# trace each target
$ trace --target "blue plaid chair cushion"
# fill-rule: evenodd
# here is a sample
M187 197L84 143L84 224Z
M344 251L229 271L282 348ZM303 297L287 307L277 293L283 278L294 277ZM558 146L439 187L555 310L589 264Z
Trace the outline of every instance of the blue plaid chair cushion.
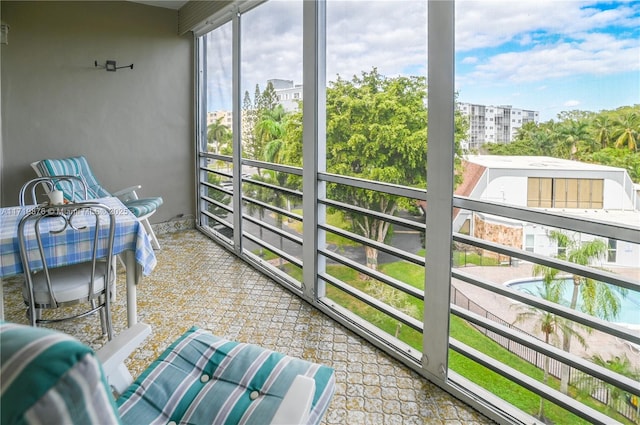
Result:
M120 423L115 404L99 363L91 349L70 336L42 328L32 327L4 322L0 322L0 364L1 369L0 424L24 424L31 423L54 424L116 424Z
M60 159L45 159L36 164L41 175L46 176L72 175L84 178L86 184L89 199L108 197L113 196L102 187L92 171L85 157L83 156L79 156ZM149 197L151 198L129 199L122 200L126 207L137 217L142 217L156 210L163 202L162 197ZM71 200L73 195L68 191L69 187L68 183L60 182L57 188L63 192L66 199ZM75 199L82 199L85 195L78 190L75 195Z
M309 424L318 424L328 406L335 388L334 370L329 367L291 357L253 345L225 340L200 329L192 328L176 341L151 365L117 401L122 421L129 424L175 423L262 424L269 422L296 375L305 375L314 379L316 387L309 419Z

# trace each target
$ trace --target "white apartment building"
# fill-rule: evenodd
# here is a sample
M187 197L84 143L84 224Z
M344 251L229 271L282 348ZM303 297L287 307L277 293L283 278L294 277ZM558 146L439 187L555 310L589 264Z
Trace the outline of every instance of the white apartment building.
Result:
M207 126L215 122L222 117L221 124L226 125L231 131L232 125L232 120L233 116L231 111L218 110L213 112L207 112L207 116L206 120Z
M293 80L275 79L271 79L266 82L271 83L273 86L279 102L284 108L287 113L298 109L299 103L302 99L303 86L300 84L294 84Z
M468 136L461 147L465 150L479 149L484 143L508 143L514 140L515 136L524 123L529 122L539 122L539 111L534 111L514 108L510 105L493 106L489 106L467 103L458 103L458 108L461 113L469 118L470 127Z
M576 216L595 221L618 223L640 227L640 197L626 170L620 168L549 157L470 155L465 158L465 169L464 182L455 193L474 199L490 201L517 206L542 209L558 214ZM561 248L548 237L549 228L532 223L468 211L459 211L454 221L454 230L542 255L555 256ZM601 259L601 266L640 267L640 246L628 242L606 239L608 250L606 257ZM592 240L595 236L575 233L574 237L582 241Z

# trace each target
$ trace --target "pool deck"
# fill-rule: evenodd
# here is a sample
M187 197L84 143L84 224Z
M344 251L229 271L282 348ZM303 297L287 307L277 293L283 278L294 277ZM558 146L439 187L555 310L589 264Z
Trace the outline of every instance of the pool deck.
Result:
M640 362L640 351L628 342L598 331L594 331L589 334L584 333L586 349L576 342L572 343L571 352L585 358L598 354L606 359L624 354L633 362ZM510 323L514 323L519 312L517 303L507 298L482 289L468 283L453 278L453 283L456 288L474 302L497 316ZM497 283L504 283L515 279L532 277L532 264L522 263L516 267L498 267L468 266L463 268L464 272ZM640 269L634 268L608 268L611 271L628 277L640 281ZM533 333L534 326L525 322L515 325L528 333ZM640 336L640 329L635 330Z

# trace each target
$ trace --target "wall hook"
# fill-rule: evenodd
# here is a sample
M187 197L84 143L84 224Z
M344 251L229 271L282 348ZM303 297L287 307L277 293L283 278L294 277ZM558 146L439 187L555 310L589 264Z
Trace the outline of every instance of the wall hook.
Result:
M127 68L133 69L134 64L123 66L116 66L116 61L114 60L107 60L104 65L98 64L98 63L97 59L94 63L95 67L106 69L106 71L109 71L114 72L118 69Z

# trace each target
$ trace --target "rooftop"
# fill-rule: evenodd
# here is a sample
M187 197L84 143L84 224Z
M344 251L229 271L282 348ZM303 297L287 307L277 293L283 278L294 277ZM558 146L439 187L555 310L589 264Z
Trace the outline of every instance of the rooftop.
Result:
M336 369L336 392L322 424L488 424L493 422L422 377L352 332L334 321L195 230L159 235L162 251L157 251L158 265L151 276L144 278L138 289L138 308L139 320L152 325L153 332L144 345L131 356L127 365L135 378L171 343L192 325L205 328L222 337L257 344L294 356L326 364ZM57 324L56 328L73 335L97 350L104 342L99 331L98 316ZM28 324L20 291L21 281L20 277L4 280L5 318L9 321ZM124 269L118 268L118 295L113 309L116 334L126 326L125 285Z
M470 162L489 168L498 169L514 169L537 170L565 170L588 171L613 171L624 172L624 169L620 168L563 159L550 157L538 156L512 156L490 155L469 155L464 158Z

